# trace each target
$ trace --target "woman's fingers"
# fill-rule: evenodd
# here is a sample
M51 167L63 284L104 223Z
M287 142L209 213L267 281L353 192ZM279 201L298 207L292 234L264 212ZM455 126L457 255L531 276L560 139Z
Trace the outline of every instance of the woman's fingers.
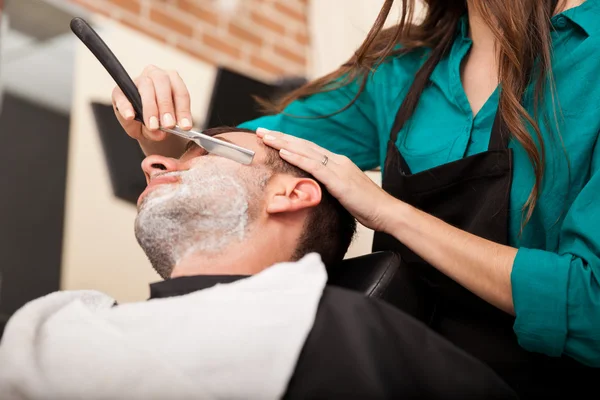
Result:
M176 71L170 71L168 74L171 85L172 97L174 104L176 120L178 125L183 129L187 130L192 128L191 103L189 92L184 82L180 76Z
M147 76L142 76L137 79L136 83L139 91L142 102L144 125L141 129L143 136L153 141L161 141L166 137L166 133L158 130L160 126L159 117L159 110L156 98L156 93L152 79Z
M167 128L172 128L176 125L173 98L171 87L171 81L169 76L162 70L157 68L154 68L149 71L147 76L149 77L153 85L154 90L156 107L160 125Z
M329 163L325 164L321 161L315 159L311 157L292 152L281 148L280 153L281 158L293 165L309 173L320 182L324 184L333 195L336 196L336 189L340 181L336 168L334 168Z
M143 117L146 128L152 131L159 129L158 110L158 106L156 102L156 96L152 80L147 76L141 76L135 81L142 101Z
M176 71L165 71L154 66L150 66L145 69L143 76L149 77L153 85L155 100L155 105L159 119L160 126L164 127L171 128L177 125L184 129L191 129L193 125L191 113L191 104L189 92L185 84L182 79ZM150 108L153 112L155 108L151 106ZM154 131L154 126L148 127Z
M340 177L343 176L344 171L337 162L341 157L309 141L291 136L282 133L259 129L256 134L263 139L264 143L278 150L282 159L309 173L316 179L325 185L334 196L342 191L343 181Z
M301 154L307 156L311 156L319 161L323 160L326 155L329 162L336 162L339 157L338 155L307 140L299 138L279 132L267 130L263 128L258 128L256 132L258 137L262 138L265 144L278 150L285 148L293 153Z
M329 161L329 156L322 151L311 146L306 143L299 141L291 141L286 138L281 137L277 138L267 134L263 139L264 143L278 150L283 150L312 159L319 162L324 162L327 156L327 163L331 162L333 165L334 160Z
M142 124L134 119L135 117L135 113L133 107L119 87L115 87L112 94L112 102L115 115L117 119L127 134L129 136L134 139L139 140L143 138L142 128Z
M115 108L122 118L127 121L133 120L135 117L135 112L131 104L120 88L117 86L113 89L112 98L112 102Z
M185 84L177 72L173 71L166 71L151 65L144 69L143 73L135 81L142 102L143 124L135 120L136 113L132 105L119 87L115 87L112 93L112 102L116 117L129 136L138 140L147 139L151 141L161 141L169 136L159 128L171 128L177 125L183 129L189 130L193 127L189 92Z

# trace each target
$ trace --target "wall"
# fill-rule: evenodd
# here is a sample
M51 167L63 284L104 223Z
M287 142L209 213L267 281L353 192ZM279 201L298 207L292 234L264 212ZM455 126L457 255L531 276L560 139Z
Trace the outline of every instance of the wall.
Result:
M0 328L4 319L29 301L59 289L64 210L65 182L69 126L69 117L7 92L3 93L3 106L0 115L0 141L5 149L0 160L3 194L0 199L0 252L2 259L0 266Z
M308 74L309 78L315 78L330 72L349 59L365 38L376 19L385 0L315 0L310 2L308 12L310 48ZM399 21L402 4L402 0L396 0L384 27L390 27ZM415 15L417 21L424 10L422 3L418 0Z
M118 21L123 24L148 35L158 41L174 47L208 64L220 64L262 80L272 80L285 75L305 76L307 71L307 52L309 47L307 32L307 0L71 0L93 11Z
M363 41L374 22L385 0L315 0L310 3L308 18L309 22L309 34L311 45L310 52L309 77L315 78L330 72L348 60ZM388 21L388 25L394 23L399 12L400 1L397 1ZM340 7L343 1L344 6Z

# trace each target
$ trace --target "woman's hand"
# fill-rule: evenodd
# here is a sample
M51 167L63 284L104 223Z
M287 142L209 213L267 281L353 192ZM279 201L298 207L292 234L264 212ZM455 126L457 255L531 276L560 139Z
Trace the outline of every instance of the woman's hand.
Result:
M135 119L135 112L132 105L117 85L112 92L112 103L116 117L128 135L138 141L146 154L159 153L163 155L179 156L185 145L185 140L159 130L159 127L173 128L176 124L181 128L187 130L192 129L192 118L190 110L190 98L188 90L184 82L176 71L166 71L151 65L146 67L140 76L134 80L142 99L144 125Z
M394 212L394 208L404 204L387 193L375 183L347 157L333 153L311 142L281 133L259 128L256 135L263 140L265 144L280 151L280 156L288 162L311 174L326 187L329 192L363 225L376 231L386 231L388 228L386 224L389 220L388 215Z

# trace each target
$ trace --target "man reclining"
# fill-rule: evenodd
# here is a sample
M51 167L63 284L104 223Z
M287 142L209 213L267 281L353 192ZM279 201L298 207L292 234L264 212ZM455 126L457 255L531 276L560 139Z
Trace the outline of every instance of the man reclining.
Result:
M68 291L54 293L25 305L9 322L0 346L0 392L2 399L103 399L318 398L514 398L514 394L492 371L416 321L387 304L343 289L328 286L325 265L334 266L342 260L355 231L356 221L308 174L284 162L274 150L265 147L250 131L223 128L207 132L257 152L252 165L246 166L208 153L192 143L180 160L150 155L142 164L149 185L139 200L134 233L154 268L166 281L150 285L150 301L118 305L109 296L93 291Z

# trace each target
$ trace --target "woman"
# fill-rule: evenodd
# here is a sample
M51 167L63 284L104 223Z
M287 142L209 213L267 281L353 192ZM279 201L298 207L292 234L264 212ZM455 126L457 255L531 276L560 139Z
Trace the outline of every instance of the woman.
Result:
M257 133L269 145L280 150L281 157L315 175L362 224L376 231L373 250L393 249L401 254L407 290L402 308L495 369L524 398L568 396L593 385L600 368L600 202L594 198L600 193L600 80L595 79L600 68L600 0L428 0L426 18L417 26L410 25L415 1L405 0L400 25L387 30L381 30L394 0L387 0L371 32L354 57L337 71L302 88L283 99L276 113L242 125L247 128L260 128ZM167 126L175 123L172 113L182 126L191 127L187 92L180 78L153 67L146 70L138 83L143 96L146 128L133 121L133 111L118 89L113 96L118 117L130 136L139 139L144 151L176 155L182 150L179 140L156 131L159 115ZM383 191L360 171L382 166Z

